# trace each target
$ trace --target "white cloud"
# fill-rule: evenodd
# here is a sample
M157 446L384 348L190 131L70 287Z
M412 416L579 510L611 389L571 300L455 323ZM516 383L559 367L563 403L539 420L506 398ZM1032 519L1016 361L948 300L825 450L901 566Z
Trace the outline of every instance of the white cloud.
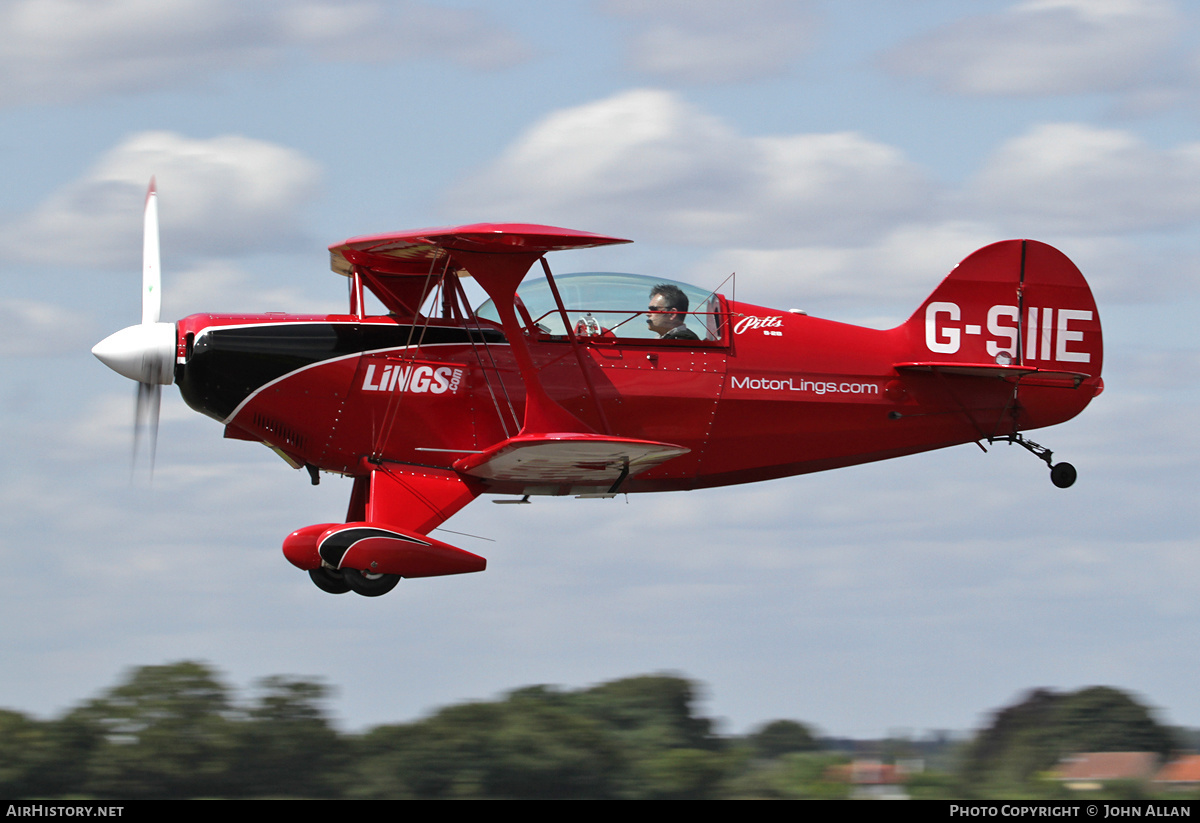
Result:
M976 201L990 214L1047 232L1071 232L1085 235L1178 227L1200 220L1200 143L1183 144L1166 150L1153 147L1132 133L1074 123L1043 124L999 147L974 181Z
M382 63L418 58L441 58L477 70L494 70L510 67L529 59L531 51L514 33L483 12L413 2L387 3L373 0L294 0L286 4L272 3L267 6L283 31L285 41L299 47L310 48L322 58L332 62L351 61Z
M293 149L240 136L224 136L200 141L169 132L145 132L132 135L101 158L83 177L51 195L29 215L0 229L0 256L45 264L134 268L140 264L142 213L145 189L151 176L157 175L163 247L175 256L217 256L285 246L298 240L299 211L313 195L320 171L315 163Z
M550 223L630 237L642 242L670 242L721 250L691 266L687 276L705 284L736 270L742 277L739 295L746 299L825 312L831 301L895 300L905 314L956 263L978 247L1009 237L1030 237L1061 246L1109 299L1145 299L1198 284L1195 253L1147 249L1120 233L1179 228L1200 219L1200 143L1158 149L1130 132L1079 124L1042 124L1000 146L960 191L939 190L900 150L856 133L815 134L751 137L667 91L635 90L551 114L520 136L487 170L453 188L449 202L453 216ZM1132 279L1129 273L1170 257L1154 285ZM870 323L901 320L871 316Z
M885 57L884 64L896 73L927 78L942 88L959 93L986 95L1043 95L1125 91L1156 82L1153 76L1164 54L1169 51L1181 26L1180 15L1169 0L1025 0L1000 13L965 18L900 46Z
M749 243L772 246L869 237L886 226L927 210L931 191L921 171L898 150L851 132L750 138L665 90L632 90L602 100L553 113L531 127L485 172L456 186L449 199L450 211L469 217L487 213L505 219L558 223L598 231L706 245Z
M83 99L97 94L131 92L204 84L229 71L277 66L305 53L336 62L389 62L434 56L481 70L510 66L525 59L529 53L513 34L479 12L435 7L416 2L386 3L379 0L33 0L17 0L0 7L0 74L6 79L0 90L0 104L60 102Z
M136 414L135 399L136 386L126 380L125 393L119 394L93 395L79 400L77 418L55 437L53 442L62 451L54 455L60 457L65 455L86 456L102 460L111 460L129 455L133 443L132 436Z
M794 0L745 0L737 4L723 0L607 0L601 8L627 21L633 32L627 45L627 60L634 69L659 79L696 83L737 82L780 74L807 53L816 23L811 3Z
M172 270L164 273L162 318L172 320L194 313L278 312L323 314L347 311L345 278L328 272L322 297L311 298L298 288L265 285L265 280L247 274L243 269L225 260L209 260L184 270Z
M767 306L799 308L822 316L883 328L900 323L958 262L980 247L1008 238L1027 237L1052 244L1065 253L1084 274L1100 306L1182 299L1194 295L1200 287L1200 257L1193 249L1152 248L1124 237L1054 233L1037 226L1039 220L1027 219L1025 232L999 222L955 220L900 225L875 241L857 244L800 246L782 249L737 247L720 250L691 265L681 278L712 285L731 272L736 272L738 299ZM883 309L889 313L882 317L872 314Z
M1093 234L1086 236L1040 237L1049 240L1066 252L1085 275L1101 307L1118 303L1133 304L1163 301L1170 303L1195 295L1200 287L1200 254L1186 238L1181 244L1152 244L1125 237Z
M89 320L77 312L44 302L20 299L2 299L0 303L0 356L57 355L77 350L93 336L92 324Z
M810 309L813 302L847 299L860 303L868 299L876 309L879 301L896 301L897 322L917 307L915 302L924 298L958 262L975 250L1001 238L993 226L962 221L900 225L874 242L851 245L813 245L783 249L739 248L724 249L693 267L694 271L738 272L738 299L772 305Z

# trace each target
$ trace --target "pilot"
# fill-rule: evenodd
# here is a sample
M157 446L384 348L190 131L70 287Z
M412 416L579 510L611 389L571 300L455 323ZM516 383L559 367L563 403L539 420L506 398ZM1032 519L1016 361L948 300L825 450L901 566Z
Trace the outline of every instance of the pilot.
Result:
M650 330L658 334L661 339L688 340L699 340L698 336L684 324L689 305L688 297L676 286L668 284L660 284L655 286L651 292L648 310L647 323Z

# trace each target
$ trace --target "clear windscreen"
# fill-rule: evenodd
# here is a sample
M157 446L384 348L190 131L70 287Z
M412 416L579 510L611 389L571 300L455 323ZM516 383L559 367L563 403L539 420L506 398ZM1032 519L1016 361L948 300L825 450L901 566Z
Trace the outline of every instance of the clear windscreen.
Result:
M588 272L554 276L567 316L566 321L579 335L657 340L660 336L648 327L648 304L654 287L664 284L677 287L689 298L685 324L700 341L720 340L719 299L704 289L676 281L635 274L604 272ZM545 334L566 336L566 325L545 277L531 277L519 287L518 295L537 328ZM499 323L499 316L491 299L476 308L477 316Z

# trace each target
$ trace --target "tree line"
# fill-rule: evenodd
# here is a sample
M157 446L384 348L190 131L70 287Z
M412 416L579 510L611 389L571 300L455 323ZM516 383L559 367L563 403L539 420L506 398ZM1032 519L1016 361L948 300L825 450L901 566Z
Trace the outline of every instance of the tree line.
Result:
M771 722L736 746L714 733L712 721L695 713L696 685L683 678L663 674L628 678L573 692L540 685L516 690L498 700L450 706L416 722L377 726L357 735L338 732L324 708L330 691L322 682L274 676L259 682L253 699L239 704L213 668L197 661L136 668L118 685L54 719L43 721L12 711L0 711L0 797L177 798L204 797L419 798L673 798L726 796L755 759L808 755L802 776L821 775L826 765L845 758L821 753L808 727L793 721Z
M922 743L898 740L842 745L817 738L809 725L793 720L772 720L745 736L719 735L712 720L696 713L697 685L681 676L661 675L630 677L575 691L539 685L515 690L496 700L448 706L414 722L381 725L356 734L338 732L326 710L329 688L318 681L276 676L258 682L251 698L241 702L210 665L189 661L132 669L119 684L50 721L0 709L0 798L426 798L663 799L686 798L835 798L848 796L852 788L844 776L855 749L889 761L922 759L938 767L908 780L910 794L927 797L989 797L1015 791L1037 794L1040 776L1065 752L1083 750L1173 750L1179 740L1125 693L1102 686L1065 696L1041 690L995 716L991 725L966 744L948 738Z

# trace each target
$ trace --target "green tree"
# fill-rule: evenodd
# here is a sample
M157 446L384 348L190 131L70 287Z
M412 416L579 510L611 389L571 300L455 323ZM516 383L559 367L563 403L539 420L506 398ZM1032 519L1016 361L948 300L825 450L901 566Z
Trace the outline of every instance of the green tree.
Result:
M503 702L467 704L445 708L426 720L411 724L373 729L359 743L360 758L352 791L356 796L432 798L525 798L548 799L609 797L622 762L618 742L595 721L574 710L562 693L540 685L513 692Z
M274 675L259 682L259 698L246 712L238 727L240 762L236 771L239 793L250 796L332 797L340 794L346 757L346 745L327 719L323 704L330 692L322 683Z
M197 662L183 662L160 666L148 666L133 670L124 682L69 714L65 721L94 729L101 738L89 753L85 791L101 796L139 798L226 796L234 787L233 775L238 743L228 691L211 668Z
M775 720L764 725L748 736L747 741L752 747L757 756L768 759L774 759L786 753L815 751L819 749L820 745L807 725L791 720Z
M49 735L46 728L49 724L41 723L17 712L0 709L0 797L24 797L34 794L38 770L39 755L49 749Z
M744 799L836 799L849 797L850 784L845 780L830 775L833 770L848 763L850 759L843 754L816 752L792 752L768 761L758 760L742 773L731 780L727 797Z
M1093 687L1064 695L1047 690L1033 690L1020 702L996 713L991 724L979 734L967 750L962 772L964 789L985 794L1031 789L1038 774L1050 769L1063 757L1076 752L1117 751L1151 751L1166 755L1175 745L1170 729L1158 723L1150 710L1125 693L1109 687Z
M715 753L724 749L724 741L713 734L711 720L695 715L696 686L684 678L662 674L619 679L577 692L572 700L578 711L600 723L616 739L624 753L625 766L617 787L618 796L630 798L681 797L684 790L680 777L680 763L687 761L704 762L705 781L702 796L710 796L715 787L719 770L724 775L725 758L702 758L693 754L675 754L680 750Z
M602 723L627 743L637 748L655 749L686 748L709 750L719 748L720 740L712 735L712 724L710 719L694 716L693 705L696 698L694 685L686 679L668 675L649 675L611 681L579 692L573 701L584 713Z
M1170 729L1155 720L1151 711L1124 692L1108 687L1097 686L1083 689L1065 696L1057 711L1056 724L1061 734L1064 753L1079 752L1146 751L1168 756L1175 747L1176 742Z
M0 721L0 762L7 761L13 768L9 775L22 775L19 784L6 788L0 784L0 796L54 797L78 793L87 781L88 768L93 752L103 742L100 728L69 715L59 720L41 721L25 719L24 728L17 728ZM7 770L0 764L0 773Z
M684 748L676 748L650 754L639 760L639 769L642 779L642 790L639 796L648 799L715 799L721 797L729 771L730 761L726 755L714 751Z
M663 675L623 679L573 693L541 685L515 690L502 701L448 707L417 723L376 728L354 742L359 756L349 791L356 796L438 798L460 797L523 798L703 797L714 796L730 767L708 719L693 716L694 686L684 679Z

